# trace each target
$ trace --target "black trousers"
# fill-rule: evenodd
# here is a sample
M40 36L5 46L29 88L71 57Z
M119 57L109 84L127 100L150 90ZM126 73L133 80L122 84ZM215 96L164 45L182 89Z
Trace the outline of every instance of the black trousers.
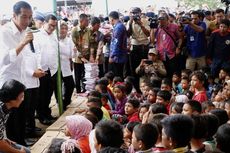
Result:
M22 145L26 145L25 142L25 136L26 118L26 105L25 101L23 101L20 106L20 107L16 109L12 109L6 124L6 134L9 139L16 142L17 143Z
M85 90L84 89L84 82L83 84L84 80L85 72L84 64L76 63L74 63L74 69L75 81L75 85L77 93L81 93L81 89Z
M74 82L72 74L71 76L62 77L63 83L63 110L66 110L67 104L68 106L71 102L71 99L74 88Z
M98 64L99 72L99 76L98 77L100 78L104 76L104 69L103 64Z
M31 88L33 89L28 89L25 91L25 95L24 100L26 104L26 126L32 130L34 130L36 126L35 121L35 111L37 108L38 104L39 92L39 88Z
M171 59L170 60L167 56L166 61L163 61L165 68L167 72L167 76L168 78L172 78L173 73L176 72L180 71L179 60L179 59L176 55L175 57Z
M50 117L51 115L51 108L50 110L49 105L51 101L51 99L53 92L55 92L55 96L57 100L57 73L55 74L51 77L50 71L46 71L47 73L46 75L40 78L39 97L38 107L37 112L39 119L46 119Z
M109 57L104 57L103 67L104 71L104 73L107 73L109 70Z
M123 74L124 68L124 63L110 63L109 66L109 71L111 71L116 75L114 76L118 76L122 78L123 80L124 76Z
M146 59L148 58L148 54L149 46L147 45L133 45L133 48L130 54L130 65L131 73L134 77L135 78L134 85L134 86L137 91L137 92L141 92L139 86L139 82L140 76L136 74L135 69L136 71L136 69L139 65L142 59Z

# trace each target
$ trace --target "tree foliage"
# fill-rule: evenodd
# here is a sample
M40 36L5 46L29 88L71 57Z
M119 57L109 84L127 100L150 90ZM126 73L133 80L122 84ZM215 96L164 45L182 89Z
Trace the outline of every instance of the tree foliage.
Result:
M225 6L222 2L221 4L221 0L175 0L177 1L179 6L184 7L186 10L197 9L213 10L217 8L223 8Z

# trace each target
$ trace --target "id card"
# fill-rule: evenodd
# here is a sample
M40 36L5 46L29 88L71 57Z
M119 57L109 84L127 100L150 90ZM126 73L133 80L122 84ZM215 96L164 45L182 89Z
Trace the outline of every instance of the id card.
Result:
M163 33L162 38L163 41L166 40L166 34L164 34Z
M195 39L194 36L190 36L190 40L192 43Z

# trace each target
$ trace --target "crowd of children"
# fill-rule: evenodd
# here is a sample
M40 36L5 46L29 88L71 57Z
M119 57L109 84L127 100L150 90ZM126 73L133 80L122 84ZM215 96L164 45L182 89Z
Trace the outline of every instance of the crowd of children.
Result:
M230 152L230 126L229 122L230 112L230 79L229 81L230 72L228 68L222 68L219 74L219 78L214 78L204 69L192 72L186 69L179 73L174 73L171 79L166 78L160 79L141 80L140 89L141 93L136 92L133 86L133 81L132 77L127 77L124 81L110 72L96 82L95 90L88 93L87 110L81 110L82 116L79 115L67 116L66 120L67 124L66 136L70 136L71 140L65 141L61 140L57 142L55 138L49 149L54 149L53 145L57 145L56 149L63 152L104 153L121 153L125 152L134 153L150 153L169 152L181 153L226 152Z

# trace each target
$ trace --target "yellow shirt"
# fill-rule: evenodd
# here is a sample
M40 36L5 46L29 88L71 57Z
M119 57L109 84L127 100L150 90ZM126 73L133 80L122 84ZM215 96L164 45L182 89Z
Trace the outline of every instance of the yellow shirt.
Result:
M103 120L110 120L110 118L111 120L110 115L107 109L102 106L101 109L103 113Z

